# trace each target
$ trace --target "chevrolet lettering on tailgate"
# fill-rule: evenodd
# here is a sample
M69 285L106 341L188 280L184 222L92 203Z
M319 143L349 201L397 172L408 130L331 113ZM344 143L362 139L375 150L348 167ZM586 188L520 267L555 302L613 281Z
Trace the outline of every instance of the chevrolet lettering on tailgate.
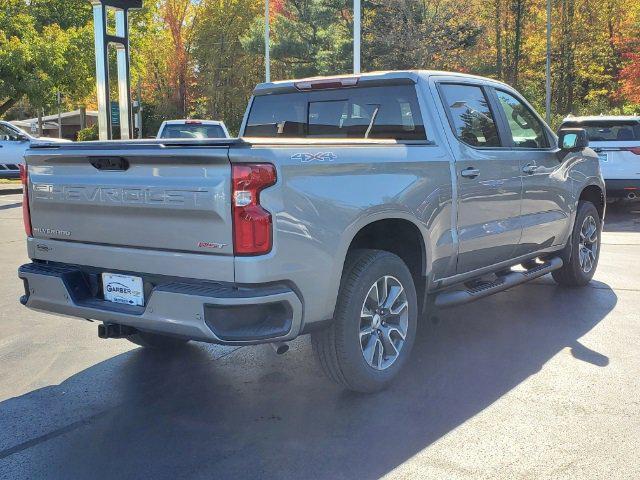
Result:
M202 206L210 204L215 200L224 200L219 193L215 194L210 190L205 188L191 189L172 189L141 187L82 186L74 185L57 185L42 183L33 183L33 199L42 200L89 203L128 204L163 205L169 205L191 207Z

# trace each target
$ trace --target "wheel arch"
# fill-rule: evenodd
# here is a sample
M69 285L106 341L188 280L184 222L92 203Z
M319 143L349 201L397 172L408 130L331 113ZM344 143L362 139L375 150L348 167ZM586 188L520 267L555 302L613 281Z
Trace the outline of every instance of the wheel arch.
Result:
M376 215L362 220L345 234L343 251L340 256L341 261L337 262L340 270L339 277L341 279L347 257L352 250L361 248L385 250L398 255L407 265L413 277L419 304L423 302L427 284L426 280L431 270L429 250L429 237L425 227L417 223L409 214L401 215L385 216Z
M594 184L590 184L583 187L578 198L578 203L581 201L588 201L594 204L602 221L604 218L606 201L604 189L600 185Z

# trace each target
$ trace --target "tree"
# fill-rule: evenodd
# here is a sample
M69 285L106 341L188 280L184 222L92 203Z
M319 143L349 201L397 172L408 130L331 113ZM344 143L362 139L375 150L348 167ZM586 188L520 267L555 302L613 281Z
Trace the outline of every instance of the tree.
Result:
M640 112L640 3L633 2L626 11L625 22L619 26L619 33L614 41L620 54L621 66L619 72L620 88L618 93L620 99L625 99L639 105L635 112Z
M350 31L351 26L350 2L346 0L291 0L280 4L280 9L271 16L271 48L272 70L276 78L299 77L344 73L350 70L352 51ZM242 36L242 43L248 52L261 56L264 51L264 18L257 16L246 35Z
M55 24L59 25L61 29L65 30L72 27L79 28L87 26L92 21L92 9L86 0L29 0L29 5L28 12L34 19L37 25L51 25Z
M624 58L628 61L627 65L621 69L620 76L622 84L620 93L631 101L637 104L640 104L640 52L640 41L634 41L630 50L624 54Z
M59 16L66 18L65 25L69 28L63 28L59 24L46 21L46 15L36 16L23 0L2 0L0 11L0 117L25 96L33 106L44 107L54 103L56 91L62 91L70 101L86 97L92 90L92 82L89 73L92 69L93 62L92 49L87 47L91 44L91 29L81 25L82 11L58 9ZM33 0L34 11L38 13L38 8L44 8L45 1ZM77 25L73 25L75 16ZM88 3L85 7L90 10Z
M185 117L188 110L188 92L189 84L192 79L190 61L191 63L191 43L194 21L194 11L196 7L191 0L165 0L164 4L160 11L171 36L173 52L168 60L169 66L169 80L173 93L173 99L176 110L181 117Z
M466 70L463 59L466 51L475 45L484 29L475 20L464 15L465 6L456 2L443 2L439 0L398 0L390 2L383 0L371 0L365 17L364 56L363 64L369 69L439 69Z
M254 84L264 79L264 0L145 0L143 9L132 11L130 33L132 86L141 85L147 134L166 118L197 116L223 119L234 131L240 122ZM546 0L363 0L362 70L415 69L420 68L462 71L498 78L514 85L539 109L543 109L545 96ZM553 0L552 77L552 107L557 117L568 114L632 112L640 110L640 2L636 0ZM88 0L0 0L0 116L22 98L28 109L53 106L57 90L63 91L67 105L95 102L95 70L91 8ZM271 0L271 76L276 79L349 73L352 69L353 0Z
M245 50L241 44L240 37L247 32L256 17L260 15L264 7L261 1L251 0L209 0L202 3L198 11L193 39L194 78L195 80L193 113L197 116L206 116L216 119L224 119L230 129L236 132L241 122L248 98L254 86L264 78L264 63L261 55L255 55Z

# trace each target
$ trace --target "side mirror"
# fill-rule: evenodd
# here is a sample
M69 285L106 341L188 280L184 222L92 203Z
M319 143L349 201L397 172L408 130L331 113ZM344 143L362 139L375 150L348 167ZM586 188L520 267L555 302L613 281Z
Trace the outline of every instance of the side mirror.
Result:
M589 139L586 130L578 128L568 128L562 129L558 132L559 141L558 143L561 150L566 151L579 151L589 146Z

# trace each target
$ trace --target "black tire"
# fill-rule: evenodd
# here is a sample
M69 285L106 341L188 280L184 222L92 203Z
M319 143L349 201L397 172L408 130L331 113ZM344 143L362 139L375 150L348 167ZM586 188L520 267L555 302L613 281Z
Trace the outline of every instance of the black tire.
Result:
M127 336L126 338L133 343L146 348L170 350L184 346L189 340L176 337L147 332L139 331L137 333Z
M312 344L321 365L327 376L340 385L350 390L369 393L384 389L397 375L409 357L415 339L418 307L415 286L411 273L405 264L398 256L384 250L355 250L348 255L343 273L333 322L329 327L312 334ZM379 329L377 338L373 332L367 337L361 336L362 311L371 291L382 280L392 284L389 288L397 288L396 280L406 293L400 297L375 320L372 316L372 325L377 322ZM392 362L383 369L378 369L365 361L363 341L367 346L371 340L376 344L372 356L378 364L388 362ZM393 323L385 323L381 318L396 322L402 316L406 338L402 341L398 331L394 332ZM393 348L400 346L398 355L385 356L383 346L390 339L395 342ZM406 299L406 314L392 315L393 307L399 310L399 306L404 304ZM393 340L389 333L383 337L383 331L394 333ZM377 327L370 329L375 332Z
M581 287L587 285L593 277L597 268L601 244L601 235L602 223L598 212L596 208L591 202L585 201L579 201L575 222L569 244L563 255L563 259L564 263L563 267L552 272L552 276L557 283L564 286L573 287ZM580 247L581 229L590 216L595 222L596 228L597 246L591 268L587 272L582 266L580 262Z

